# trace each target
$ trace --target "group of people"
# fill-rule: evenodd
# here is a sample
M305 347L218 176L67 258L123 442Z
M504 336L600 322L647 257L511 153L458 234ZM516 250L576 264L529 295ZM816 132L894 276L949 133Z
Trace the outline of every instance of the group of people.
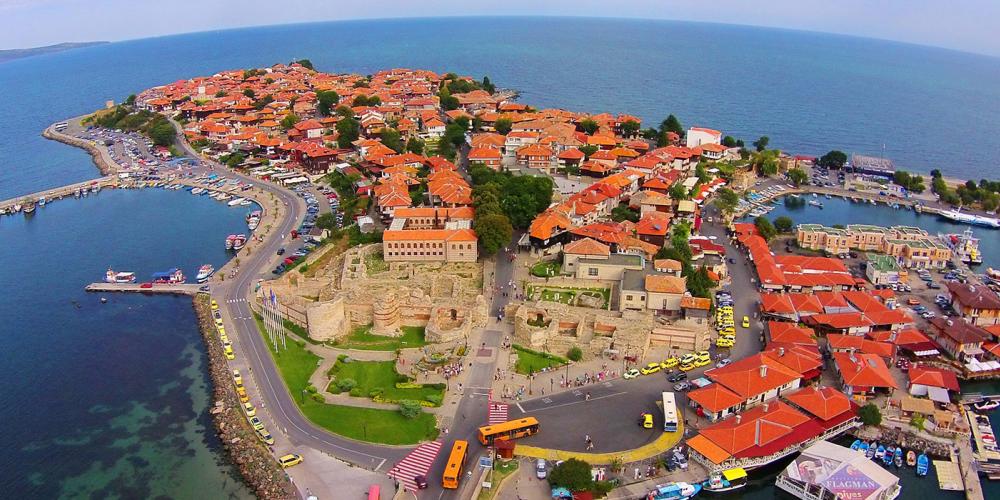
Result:
M452 364L446 365L439 369L445 378L445 380L458 375L463 371L463 366L461 362L457 362Z

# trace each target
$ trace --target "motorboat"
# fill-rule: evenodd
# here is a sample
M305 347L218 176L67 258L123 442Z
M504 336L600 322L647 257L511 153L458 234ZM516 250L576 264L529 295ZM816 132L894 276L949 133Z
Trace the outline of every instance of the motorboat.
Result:
M978 412L989 412L994 410L1000 406L1000 400L985 400L973 404L973 408Z
M245 234L237 235L233 241L232 249L237 251L243 248L247 242L247 238Z
M884 453L882 459L883 464L887 466L891 464L893 459L895 450L893 446L889 446L885 448Z
M917 459L916 472L917 476L926 476L928 472L929 466L929 459L926 454L921 453Z
M244 201L245 201L245 198L239 197L238 197L231 200L226 204L231 207L239 205Z
M700 484L692 484L684 482L672 482L656 486L647 495L646 500L685 500L694 497L702 488Z
M152 283L162 283L173 284L184 283L186 279L182 271L177 268L172 268L167 271L155 273L152 276Z
M861 445L861 440L856 439L851 445L850 448L853 450L859 450Z
M876 452L877 444L878 443L873 441L868 447L866 450L865 454L867 459L873 459Z
M917 461L917 457L916 453L912 450L909 450L906 455L906 462L907 466L911 467L915 466Z
M131 272L116 272L109 268L106 273L105 282L110 283L132 283L136 281L136 277L135 273Z
M904 454L902 448L903 447L898 447L895 451L893 459L893 464L898 468L902 466Z
M702 490L706 492L716 493L735 490L747 486L748 478L746 471L742 468L735 468L718 472L714 472L710 475L709 479L701 484Z
M215 270L213 266L209 264L207 264L200 267L196 277L197 283L202 283L207 282L214 272Z
M251 200L247 199L243 199L239 204L241 206L248 206L252 204L253 203Z
M233 234L229 234L226 239L225 246L226 250L230 250L233 248L235 240L237 236L237 235Z
M869 449L869 445L867 442L863 441L860 444L859 451L860 451L867 456L868 451Z
M878 445L878 446L874 454L874 458L877 460L883 460L886 452L886 448L882 445Z

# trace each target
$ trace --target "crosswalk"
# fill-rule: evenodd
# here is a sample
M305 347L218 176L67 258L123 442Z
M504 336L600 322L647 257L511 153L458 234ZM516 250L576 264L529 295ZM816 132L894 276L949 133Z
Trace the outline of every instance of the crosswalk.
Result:
M488 421L487 425L492 425L508 421L509 406L508 404L494 401L492 397L493 393L492 388L488 394Z
M422 444L416 448L390 470L387 475L393 478L405 487L407 491L413 492L417 492L417 486L414 478L418 475L422 475L426 476L440 451L443 443L439 441L434 441Z
M235 299L230 299L226 300L226 303L231 303L229 304L236 303L244 303L249 302L244 298L239 298Z

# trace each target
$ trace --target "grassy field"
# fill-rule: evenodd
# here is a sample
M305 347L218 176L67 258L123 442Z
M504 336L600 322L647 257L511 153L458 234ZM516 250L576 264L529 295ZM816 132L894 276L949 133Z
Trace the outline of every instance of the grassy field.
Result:
M489 489L482 489L477 498L479 500L490 500L495 497L499 489L502 480L511 475L517 472L519 464L518 460L509 460L507 461L499 461L496 466L490 478L493 487Z
M370 326L355 328L346 339L336 344L339 348L366 350L391 351L402 348L420 347L426 345L424 327L402 327L403 335L399 337L392 337L372 334Z
M435 439L438 433L434 416L425 412L412 419L405 418L397 411L364 408L342 405L333 405L314 401L302 393L309 384L308 379L316 369L319 357L306 350L303 345L288 339L286 343L287 348L275 351L271 343L267 342L270 352L293 399L299 406L305 416L314 423L336 434L351 438L370 442L393 445L415 444L422 441ZM257 323L259 332L266 339L262 323L258 319Z
M389 265L385 262L381 252L373 252L365 256L365 265L369 276L387 271L389 270Z
M556 276L560 275L561 265L558 261L540 261L531 267L530 271L533 276L540 277Z
M546 301L557 302L565 304L575 304L576 297L583 294L603 299L605 306L610 303L610 289L597 287L591 288L577 288L565 287L543 286L528 286L526 291L529 297L534 297L535 293L540 291L541 295L541 300Z
M566 359L552 354L535 351L515 344L513 347L517 355L517 360L515 366L515 371L520 374L537 373L546 368L561 366L567 363Z
M406 382L407 378L395 372L395 361L355 361L347 362L337 361L330 374L340 380L348 378L355 380L358 384L353 392L359 392L363 397L367 397L372 390L381 390L384 399L396 401L410 399L420 401L435 395L443 398L443 388L426 385L420 388L409 388L403 389L394 387L397 382ZM335 389L335 385L331 383L331 388Z

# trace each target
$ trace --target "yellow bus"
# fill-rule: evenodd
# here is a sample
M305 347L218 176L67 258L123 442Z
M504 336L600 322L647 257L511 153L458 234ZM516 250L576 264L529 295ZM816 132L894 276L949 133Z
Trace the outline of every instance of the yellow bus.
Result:
M443 473L442 486L448 489L457 489L464 470L464 466L467 455L468 442L463 440L456 440L453 445L450 455Z
M522 419L514 420L498 424L480 427L478 431L478 440L485 446L489 446L493 444L494 440L501 439L505 440L510 439L516 439L521 437L530 436L538 432L539 428L539 422L533 417L527 417Z

